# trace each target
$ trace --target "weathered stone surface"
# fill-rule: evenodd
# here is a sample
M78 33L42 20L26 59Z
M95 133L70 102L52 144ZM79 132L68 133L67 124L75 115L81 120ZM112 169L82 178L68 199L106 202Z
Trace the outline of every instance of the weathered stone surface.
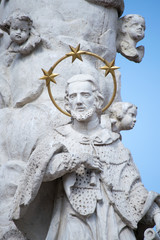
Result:
M136 122L137 108L136 106L130 103L126 102L116 102L111 106L110 111L110 116L112 132L113 131L118 133L123 130L129 130L134 128Z
M103 101L103 97L99 90L98 82L94 77L89 75L79 74L68 80L65 95L65 103L66 109L72 116L73 122L56 128L56 130L44 135L36 144L25 168L21 182L19 183L15 194L11 217L15 222L20 231L30 239L39 240L43 239L52 240L62 239L68 240L73 239L77 240L86 238L94 240L100 239L103 240L116 238L121 240L124 239L136 240L133 230L137 228L139 223L143 218L143 226L147 227L155 224L159 229L160 217L160 209L156 202L159 197L157 193L151 192L147 192L142 183L138 172L134 164L129 150L125 148L120 140L120 135L100 126L100 120L101 112ZM51 213L52 205L54 211Z
M119 16L121 16L124 10L124 0L88 0L86 1L92 2L96 4L97 4L101 5L105 7L116 8L118 11Z
M121 53L123 56L130 60L138 63L141 62L144 55L144 46L135 47L137 46L135 45L141 40L144 38L145 25L145 21L143 17L139 15L133 14L129 14L119 19L118 27L117 44L117 52Z
M152 226L156 224L158 229L160 224L158 194L152 192L148 193L141 183L139 174L132 160L131 155L121 142L119 132L125 129L129 130L131 126L126 124L135 122L134 116L130 117L130 111L127 107L120 126L116 117L111 116L112 106L104 114L101 121L101 108L105 106L111 98L113 91L113 79L111 73L104 77L104 71L98 69L107 63L102 62L93 57L82 55L83 62L77 59L72 63L72 57L60 63L53 72L61 74L56 77L57 84L53 86L52 91L57 104L71 113L72 118L63 115L54 107L49 98L45 82L39 79L42 75L41 67L47 71L60 58L71 51L69 45L76 48L80 42L80 50L86 50L97 54L110 62L116 57L117 46L122 46L123 38L119 38L120 30L117 34L117 24L124 21L118 19L124 8L123 0L78 0L74 1L58 0L37 0L36 4L31 0L26 1L20 0L2 0L0 6L0 106L0 239L28 240L73 240L85 239L94 240L113 239L116 233L116 239L125 240L135 240L133 229L137 229L137 224L143 217L143 223ZM126 52L118 49L126 57L134 61L140 61L140 47L136 48L136 44L133 40ZM117 90L113 105L121 101L121 75L117 69L115 73L117 85ZM133 49L139 53L138 58L130 54ZM113 128L113 121L117 121ZM66 82L70 77L70 82Z

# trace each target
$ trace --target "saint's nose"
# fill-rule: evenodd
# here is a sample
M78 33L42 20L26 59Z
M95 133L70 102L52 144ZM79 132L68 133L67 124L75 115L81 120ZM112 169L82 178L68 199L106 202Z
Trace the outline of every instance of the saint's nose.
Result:
M80 94L77 94L77 100L76 98L77 105L81 105L82 103L82 98Z

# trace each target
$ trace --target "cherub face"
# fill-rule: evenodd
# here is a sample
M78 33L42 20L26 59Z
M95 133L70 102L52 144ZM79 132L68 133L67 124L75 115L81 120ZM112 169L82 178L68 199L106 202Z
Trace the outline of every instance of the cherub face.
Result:
M133 40L138 41L142 40L144 37L145 27L145 23L143 18L141 17L136 16L130 20L130 23L128 27L128 31L127 29L129 35Z
M124 116L121 121L121 130L128 130L132 129L135 125L136 121L137 109L134 107L130 108L128 110L124 115Z
M21 20L16 19L15 21L11 23L10 32L10 36L11 40L19 45L24 44L22 43L26 42L29 37L30 30L29 25L27 21Z

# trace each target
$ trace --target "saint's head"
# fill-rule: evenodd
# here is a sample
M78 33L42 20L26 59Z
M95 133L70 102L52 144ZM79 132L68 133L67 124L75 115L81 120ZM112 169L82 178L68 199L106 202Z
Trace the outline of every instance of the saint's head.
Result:
M85 121L90 118L94 115L100 115L102 110L103 101L103 97L99 89L98 81L91 76L92 75L84 74L78 74L80 75L75 75L67 81L66 91L65 100L65 104L66 110L70 113L73 118L73 119L77 119L77 121Z

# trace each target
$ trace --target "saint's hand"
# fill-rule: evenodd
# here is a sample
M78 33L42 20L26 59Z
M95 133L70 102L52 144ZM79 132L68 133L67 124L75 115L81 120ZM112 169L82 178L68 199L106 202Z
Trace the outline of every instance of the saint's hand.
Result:
M67 165L66 169L71 170L72 170L81 166L81 164L82 164L86 165L84 164L89 161L87 160L93 157L90 154L86 153L78 153L80 154L75 154L69 155L72 157L67 158L67 161L65 161L66 167Z
M102 171L102 164L99 157L98 156L94 156L90 155L90 156L84 164L87 168L92 169L99 170L97 171Z

